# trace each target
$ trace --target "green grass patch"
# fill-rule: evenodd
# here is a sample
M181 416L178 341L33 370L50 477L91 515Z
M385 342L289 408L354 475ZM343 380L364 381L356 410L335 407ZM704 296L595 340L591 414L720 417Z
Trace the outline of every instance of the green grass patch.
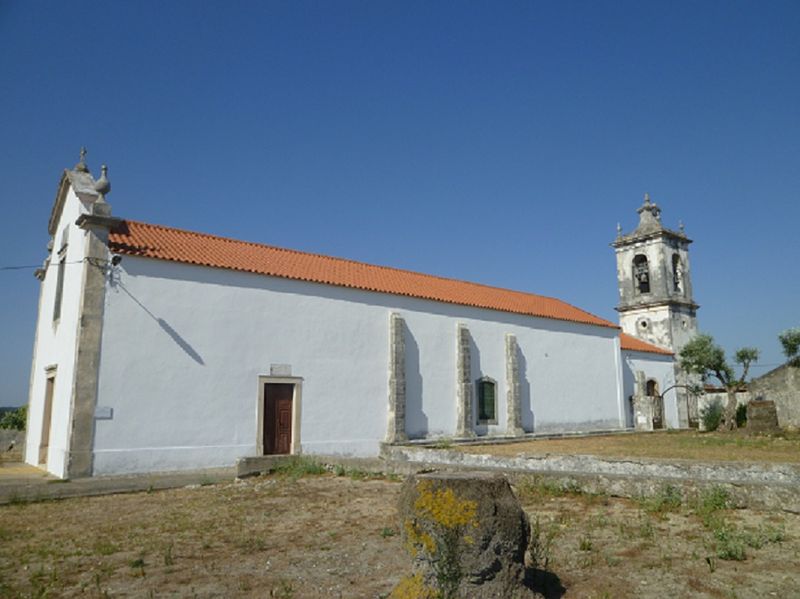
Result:
M303 456L297 456L288 459L277 465L274 471L277 474L291 479L296 480L305 476L315 476L328 473L325 466L314 459Z
M682 494L680 489L673 485L665 484L656 493L650 496L641 497L638 501L641 508L648 512L658 514L662 514L679 510L682 504Z

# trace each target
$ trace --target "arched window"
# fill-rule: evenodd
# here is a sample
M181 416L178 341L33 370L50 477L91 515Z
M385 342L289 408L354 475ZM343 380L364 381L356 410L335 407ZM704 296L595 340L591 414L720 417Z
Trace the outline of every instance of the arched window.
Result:
M650 283L648 262L646 256L639 254L633 258L633 267L634 289L636 294L650 293Z
M677 253L672 255L672 270L674 287L674 291L679 293L683 291L683 267L679 256Z
M658 397L658 385L655 380L649 379L646 384L646 395L650 397Z
M478 424L497 424L496 388L496 382L492 379L488 377L482 377L476 381L477 390Z

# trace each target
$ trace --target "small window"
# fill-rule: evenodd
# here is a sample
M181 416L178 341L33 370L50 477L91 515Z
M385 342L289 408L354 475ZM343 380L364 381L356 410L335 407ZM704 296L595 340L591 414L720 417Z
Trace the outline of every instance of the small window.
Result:
M65 227L61 233L60 247L58 251L58 258L57 277L53 316L53 321L57 322L60 318L63 290L65 271L67 251L69 228Z
M496 405L496 385L495 381L488 377L483 377L477 381L478 424L497 424Z
M658 397L658 386L655 380L649 379L646 384L646 395L650 397Z
M650 289L649 270L647 257L641 254L637 254L633 260L633 267L634 289L636 294L643 294L650 293Z
M57 278L55 296L53 318L54 322L59 320L60 318L63 290L66 261L66 248L63 248L61 252L59 252L59 262L57 268Z

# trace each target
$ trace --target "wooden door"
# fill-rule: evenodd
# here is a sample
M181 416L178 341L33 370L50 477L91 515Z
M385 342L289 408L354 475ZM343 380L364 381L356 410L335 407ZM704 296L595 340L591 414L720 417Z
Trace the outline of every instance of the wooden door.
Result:
M292 433L292 407L294 391L294 385L289 383L265 383L264 394L264 454L287 454L291 453Z
M43 408L42 429L40 440L38 461L39 465L46 464L49 447L49 441L52 417L52 406L54 390L55 378L51 376L46 379L45 399Z

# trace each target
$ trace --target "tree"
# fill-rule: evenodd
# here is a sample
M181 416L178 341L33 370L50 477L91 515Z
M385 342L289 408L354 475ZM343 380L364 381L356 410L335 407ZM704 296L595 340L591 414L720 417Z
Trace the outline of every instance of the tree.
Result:
M800 328L792 328L785 331L779 335L779 341L783 347L783 351L788 360L789 364L796 367L800 367Z
M758 359L759 352L756 348L748 347L738 349L734 357L735 363L742 367L742 373L740 377L736 377L734 369L727 361L724 350L715 343L712 336L705 334L700 334L695 337L682 348L679 354L681 367L688 372L700 375L705 382L709 376L715 377L726 390L727 394L727 402L719 429L732 430L736 428L736 413L737 407L736 392L746 379L751 365Z
M0 418L0 429L25 430L27 406L22 406L20 408L6 412Z

